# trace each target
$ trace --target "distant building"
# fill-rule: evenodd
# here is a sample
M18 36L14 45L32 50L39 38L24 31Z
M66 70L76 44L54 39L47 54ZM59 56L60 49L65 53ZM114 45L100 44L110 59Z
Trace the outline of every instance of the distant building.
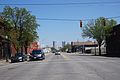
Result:
M53 48L56 48L56 43L57 42L53 41Z
M66 44L66 42L64 41L62 41L62 46L63 48Z
M51 47L46 47L42 48L44 53L48 53L51 52Z
M114 25L112 32L111 30L111 35L106 38L106 49L107 55L112 56L120 56L120 24L115 26Z

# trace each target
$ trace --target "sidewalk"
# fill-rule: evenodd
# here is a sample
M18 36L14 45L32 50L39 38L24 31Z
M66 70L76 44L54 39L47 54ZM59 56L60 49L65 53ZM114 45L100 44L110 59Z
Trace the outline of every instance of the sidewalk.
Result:
M6 62L6 60L0 60L0 66L4 66L5 65L10 64L10 62Z

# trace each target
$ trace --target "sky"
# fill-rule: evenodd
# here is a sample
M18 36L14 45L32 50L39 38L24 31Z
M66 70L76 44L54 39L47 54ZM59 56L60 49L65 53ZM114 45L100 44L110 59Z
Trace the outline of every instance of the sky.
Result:
M88 38L86 39L82 38L81 33L82 35L82 28L80 28L79 23L79 20L91 19L95 19L100 17L104 17L108 18L109 17L120 16L120 3L116 4L96 4L92 5L88 4L70 5L35 5L12 5L12 7L23 7L25 8L38 18L58 19L77 19L78 21L61 21L43 20L37 19L38 24L40 24L40 26L37 30L39 37L39 41L42 47L43 46L52 46L52 42L55 41L56 41L56 44L60 46L62 43L62 41L66 41L67 44L67 42L76 41L84 41L89 40ZM118 2L116 1L120 2L119 0L0 0L0 4L48 4L65 3L81 3L98 2ZM6 6L4 5L0 5L0 11L3 11L3 8ZM118 21L118 23L120 22L120 18L119 18L114 19ZM84 25L89 21L83 21L83 25Z

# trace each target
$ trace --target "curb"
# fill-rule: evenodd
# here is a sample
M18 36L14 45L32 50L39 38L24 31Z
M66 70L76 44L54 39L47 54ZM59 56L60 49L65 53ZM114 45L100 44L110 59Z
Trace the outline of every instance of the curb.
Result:
M5 65L10 64L9 60L7 63L6 60L0 60L0 66L4 66Z

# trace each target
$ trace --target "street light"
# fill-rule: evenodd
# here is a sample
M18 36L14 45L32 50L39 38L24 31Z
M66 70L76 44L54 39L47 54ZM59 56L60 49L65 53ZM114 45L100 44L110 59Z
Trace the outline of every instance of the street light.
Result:
M5 36L6 41L5 46L5 50L6 48L5 54L6 62L8 62L8 36Z
M8 36L5 36L6 39L8 39Z

